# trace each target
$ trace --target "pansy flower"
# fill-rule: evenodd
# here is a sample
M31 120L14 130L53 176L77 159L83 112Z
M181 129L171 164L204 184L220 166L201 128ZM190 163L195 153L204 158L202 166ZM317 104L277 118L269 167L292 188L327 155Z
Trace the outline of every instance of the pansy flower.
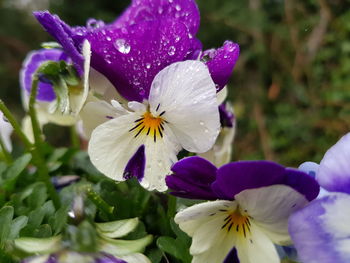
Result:
M328 150L321 161L316 173L316 179L319 183L321 187L328 191L328 194L312 202L305 208L293 214L290 219L289 225L289 229L291 236L300 258L304 262L317 263L340 262L350 262L350 162L350 133L344 136L333 146Z
M88 96L89 88L89 84L90 50L90 46L86 40L83 46L83 61L84 73L82 77L77 76L77 80L65 82L63 76L59 85L55 84L44 75L37 72L42 66L52 62L71 64L71 60L63 50L54 48L42 49L29 53L24 62L20 74L20 82L22 90L22 98L24 109L28 109L29 96L31 91L34 75L38 74L39 81L36 102L37 117L41 126L49 122L55 123L61 125L72 125L77 122L79 114ZM33 138L30 118L27 116L23 121L23 127L29 138ZM64 92L64 96L57 97L60 92ZM70 85L71 82L75 84Z
M227 263L232 256L232 249L235 248L239 262L247 263L258 262L265 263L281 262L273 244L287 244L291 242L288 232L288 219L291 213L303 207L317 196L319 189L317 182L305 173L294 169L290 169L269 161L243 161L230 163L218 168L201 157L189 157L178 162L172 168L173 174L165 179L168 186L174 195L185 198L209 200L212 201L200 203L179 212L175 217L175 221L183 231L193 238L190 252L193 256L192 263L221 263L227 255Z
M12 148L11 135L13 131L13 127L12 126L5 118L2 111L0 111L0 139L2 142L3 147L5 147L5 150L12 152ZM1 148L0 146L0 150L2 150Z
M202 52L202 44L195 37L199 27L199 10L194 0L134 0L121 16L112 23L107 24L103 22L90 19L85 27L71 27L64 23L59 17L48 12L35 12L35 16L47 31L59 42L76 65L81 64L80 47L83 40L87 39L91 43L92 55L92 67L108 78L122 96L128 100L141 102L149 97L152 82L157 73L167 66L173 63L190 59L202 59L206 64L218 90L222 89L227 83L239 55L239 48L237 44L227 41L220 49Z
M95 103L88 103L86 106L91 114L84 109L82 116L84 123L92 122L92 126L101 119L105 122L93 130L89 144L88 152L92 162L102 173L118 181L122 181L134 176L140 181L141 185L148 189L162 191L166 190L165 177L170 171L171 165L177 161L177 154L183 148L191 152L205 152L212 147L220 130L220 121L215 86L205 64L199 61L186 61L172 64L159 72L152 83L148 100L143 103L132 101L128 103L128 108L122 107L117 101L113 101L111 105Z

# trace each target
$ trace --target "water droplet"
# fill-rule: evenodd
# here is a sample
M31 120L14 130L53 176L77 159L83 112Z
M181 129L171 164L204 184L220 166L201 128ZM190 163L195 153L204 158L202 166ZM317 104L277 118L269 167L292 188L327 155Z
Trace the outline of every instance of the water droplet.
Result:
M178 36L175 38L175 42L178 42L181 38L182 37Z
M169 0L169 3L173 3L173 0Z
M232 45L230 47L229 45L228 51L231 52L235 51L236 50L236 46Z
M205 122L201 121L198 123L202 126L205 124L203 123Z
M129 44L127 43L125 39L117 39L114 44L115 48L120 52L124 54L128 54L130 52L131 48Z
M181 10L181 6L177 4L175 7L177 11L180 11Z
M210 132L209 131L207 128L203 131L206 133Z
M170 46L168 52L169 55L171 56L175 55L176 48L174 46Z
M106 39L107 41L111 41L111 37L107 36Z
M150 63L146 63L146 68L149 69L150 69L151 65Z
M163 13L163 8L161 7L158 8L158 13L161 14Z
M160 168L163 164L162 160L158 160L157 162L159 167L160 165Z

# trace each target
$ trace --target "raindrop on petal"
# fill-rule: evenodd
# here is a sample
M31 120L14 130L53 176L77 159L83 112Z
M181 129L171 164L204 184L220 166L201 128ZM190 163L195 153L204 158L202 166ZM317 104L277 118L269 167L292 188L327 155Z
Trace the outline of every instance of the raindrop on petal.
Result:
M127 43L125 39L117 39L114 44L115 48L120 52L124 54L128 54L130 52L131 48L129 44Z
M170 46L168 52L169 55L171 56L175 55L176 48L174 46Z

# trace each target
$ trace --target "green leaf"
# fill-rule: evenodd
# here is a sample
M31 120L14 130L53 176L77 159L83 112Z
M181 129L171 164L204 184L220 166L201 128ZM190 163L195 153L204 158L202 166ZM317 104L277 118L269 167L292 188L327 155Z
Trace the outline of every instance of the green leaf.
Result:
M191 262L191 257L188 251L188 246L184 243L177 239L175 239L171 237L163 236L164 237L159 237L157 240L157 245L160 249L178 259L182 261L183 262Z
M68 216L68 212L70 208L67 204L66 206L62 206L59 210L57 210L53 217L52 217L50 221L54 234L55 235L59 234L62 230L65 225L66 225Z
M42 206L46 200L48 196L47 193L46 185L43 183L39 183L34 186L34 187L31 194L29 195L28 200L28 204L30 208L35 209Z
M10 240L14 240L12 239L18 238L21 229L22 229L27 225L28 221L28 217L24 216L20 216L16 218L12 221L12 223L9 236L8 239Z
M32 158L31 154L27 153L19 158L6 170L2 187L7 191L12 191L18 177L21 173L27 166Z
M9 206L6 206L0 209L0 244L3 245L4 241L6 241L8 238L10 234L12 219L14 214L14 210L13 207Z
M37 253L46 254L55 252L61 249L61 236L53 236L55 237L45 238L31 238L25 237L17 239L14 241L15 247L25 252L32 254Z
M38 68L37 72L42 74L49 78L51 77L49 76L58 76L60 72L61 68L59 63L55 61L48 61L44 63Z
M52 236L52 231L51 226L47 224L44 224L39 227L40 228L35 229L33 233L33 237L40 238L47 238Z
M139 222L138 218L134 218L130 219L120 220L104 223L96 223L97 230L101 233L100 234L106 237L113 238L119 238L124 236L128 234L134 230L137 226Z

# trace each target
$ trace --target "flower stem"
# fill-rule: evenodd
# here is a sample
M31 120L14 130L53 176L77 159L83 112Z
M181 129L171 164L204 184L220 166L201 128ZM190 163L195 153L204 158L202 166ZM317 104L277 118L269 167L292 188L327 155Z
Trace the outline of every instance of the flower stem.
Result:
M116 207L111 206L102 199L100 195L99 195L94 191L90 188L88 189L87 190L87 195L90 200L105 214L111 219L113 218L113 213L115 209L114 208Z
M31 120L34 138L34 142L35 146L36 147L38 152L41 153L41 149L43 140L43 136L41 128L38 121L36 112L35 105L37 94L39 79L37 75L38 74L34 74L32 84L30 95L29 102L28 112Z
M42 131L38 121L36 112L35 105L37 94L39 79L37 75L38 74L34 74L31 91L30 95L29 102L28 112L31 119L34 137L34 147L32 151L33 161L36 165L38 170L38 174L39 180L45 183L48 192L53 202L56 209L60 208L60 199L58 194L53 184L52 184L48 169L45 162L42 157L42 153L43 137Z
M168 196L168 206L167 213L168 217L173 218L175 216L176 212L177 198L175 196L169 195Z
M31 152L33 147L31 143L27 137L22 131L20 126L14 117L6 106L2 100L0 100L0 109L3 113L5 118L7 119L14 129L15 132L21 140L25 146L27 150L27 151Z
M75 125L74 125L70 127L70 133L71 143L74 148L79 149L80 147L80 140L78 134L77 134Z

